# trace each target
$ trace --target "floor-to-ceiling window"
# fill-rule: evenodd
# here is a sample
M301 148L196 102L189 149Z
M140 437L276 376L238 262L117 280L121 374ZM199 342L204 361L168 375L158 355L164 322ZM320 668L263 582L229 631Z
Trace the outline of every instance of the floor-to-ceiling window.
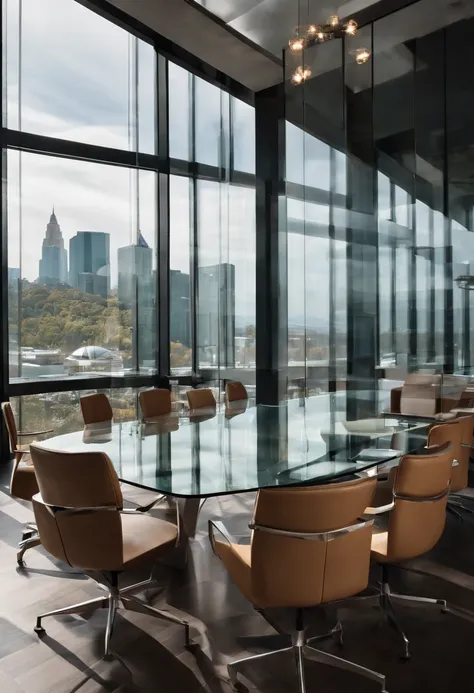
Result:
M3 327L3 344L9 348L8 371L2 396L16 396L17 409L27 417L74 421L67 412L84 388L117 387L117 408L135 411L137 388L166 382L167 376L190 383L191 376L222 380L226 369L245 369L247 383L253 383L255 367L255 120L253 107L228 91L161 57L152 35L147 42L74 0L3 0L3 172L5 197L3 234L8 257L8 276L3 276L3 291L7 294L8 324Z
M171 369L173 374L195 371L203 378L218 383L236 375L251 387L255 378L255 258L256 254L255 203L255 117L253 107L176 65L169 64L170 93L170 152L173 174L170 185L171 306L185 306L185 319L181 321L172 309L170 317Z

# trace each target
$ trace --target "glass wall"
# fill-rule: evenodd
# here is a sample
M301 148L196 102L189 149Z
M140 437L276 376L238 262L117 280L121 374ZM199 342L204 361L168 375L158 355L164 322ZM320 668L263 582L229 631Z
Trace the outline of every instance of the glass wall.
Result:
M377 390L377 379L403 378L408 371L419 370L471 373L474 355L471 324L474 319L474 241L472 131L469 123L474 113L474 89L467 73L474 57L472 13L465 8L451 13L449 0L439 2L440 14L427 24L421 19L430 13L430 0L422 0L359 30L356 37L314 45L297 54L286 52L286 157L285 194L286 213L288 393L336 391L341 386L348 390L347 412L350 408L349 391ZM296 66L304 63L312 75L300 85L290 84ZM371 53L367 63L357 64L354 50L363 46ZM375 395L366 411L378 409ZM307 7L299 3L303 21Z
M65 412L67 394L36 395L48 389L48 381L60 381L74 392L74 381L90 378L127 379L133 387L165 383L171 374L181 389L197 376L220 383L236 369L246 370L244 380L252 385L255 375L255 108L232 95L228 90L167 60L150 44L74 0L2 0L3 26L3 174L6 196L4 232L8 251L8 277L3 280L8 296L8 324L2 327L9 354L8 379L2 396L18 395L18 411L28 422L42 407L55 412L60 403Z
M10 288L9 323L10 376L25 378L66 375L86 371L122 372L126 370L155 370L156 336L156 173L69 159L10 150L7 157L8 237Z
M255 168L255 115L252 107L200 78L189 74L181 67L170 64L170 153L175 174L170 181L171 306L186 306L183 320L171 309L171 369L176 374L192 371L194 358L195 368L204 378L225 379L235 369L243 370L245 383L252 386L255 376L255 275L256 271ZM179 157L195 164L192 177L188 177L190 168ZM195 341L195 354L191 351L192 334Z
M467 125L474 112L474 92L470 80L463 78L467 66L474 56L470 37L474 24L474 20L463 13L446 15L443 19L426 26L417 22L430 5L424 0L374 24L374 138L378 166L379 302L380 366L407 369L470 373L474 348L471 336L472 301L470 296L473 285L471 265L474 256L472 202L472 179L474 169L467 153L472 145L471 129ZM394 21L400 29L394 40Z

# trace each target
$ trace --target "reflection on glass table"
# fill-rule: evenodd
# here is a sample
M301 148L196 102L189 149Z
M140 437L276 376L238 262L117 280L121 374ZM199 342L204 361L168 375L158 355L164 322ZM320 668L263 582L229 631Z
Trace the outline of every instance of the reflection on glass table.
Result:
M72 452L91 450L103 451L109 455L122 481L165 494L185 498L198 498L303 483L315 484L324 483L369 469L396 457L401 453L393 449L392 441L394 434L405 436L403 451L423 446L428 426L421 424L400 422L394 419L371 419L354 422L338 422L329 425L330 412L325 410L320 397L306 399L303 408L296 399L277 406L260 405L233 411L230 417L228 407L198 419L183 419L174 413L151 421L97 424L77 432L54 437L42 443L43 447Z

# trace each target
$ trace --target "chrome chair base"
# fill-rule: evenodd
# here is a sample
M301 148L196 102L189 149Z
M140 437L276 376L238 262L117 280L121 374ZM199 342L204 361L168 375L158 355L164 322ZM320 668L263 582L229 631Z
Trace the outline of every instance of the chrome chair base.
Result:
M42 625L42 619L51 616L71 614L81 614L103 608L108 608L107 623L105 637L105 658L110 657L111 653L110 645L114 627L116 613L119 608L163 619L183 626L185 631L185 645L188 649L191 645L189 624L170 613L151 606L140 600L131 593L143 589L153 582L152 578L119 590L117 585L118 575L113 574L110 586L106 588L101 582L97 584L106 589L107 595L92 599L63 608L51 611L38 616L34 630L40 637L47 633Z
M364 602L370 605L380 607L383 615L391 627L397 632L401 639L403 644L403 650L401 657L404 661L411 658L409 641L402 627L395 610L394 603L410 604L416 606L432 606L441 607L441 613L448 613L449 609L445 600L405 595L391 592L387 577L387 566L383 565L383 577L379 587L379 593L374 595L356 597L350 600L351 603L358 602Z
M41 545L41 539L40 541L37 526L29 523L25 527L23 531L22 538L18 545L19 551L17 554L17 563L19 567L24 567L24 562L23 558L26 551L31 548Z
M306 683L304 669L304 660L306 659L364 676L381 684L381 693L387 693L385 686L385 676L379 673L336 656L319 650L312 646L312 642L328 637L328 634L307 639L305 630L296 630L291 636L292 646L277 650L247 657L228 664L228 675L234 690L238 690L241 686L236 668L243 663L265 659L284 652L293 652L295 659L297 673L299 693L306 693ZM339 622L329 635L338 634L342 645L342 626Z

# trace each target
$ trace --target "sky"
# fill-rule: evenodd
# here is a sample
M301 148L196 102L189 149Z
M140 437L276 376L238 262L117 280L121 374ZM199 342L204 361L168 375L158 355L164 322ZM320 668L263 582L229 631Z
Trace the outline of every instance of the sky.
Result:
M154 150L155 114L155 57L153 48L72 0L22 0L22 27L19 26L20 0L6 0L8 127L36 133L133 151L136 147L151 154ZM156 174L100 164L11 151L8 156L9 267L21 267L22 276L32 281L36 279L44 234L53 206L68 250L70 238L84 229L110 233L112 287L117 283L117 249L135 242L139 228L150 247L156 248ZM198 263L202 266L228 262L236 266L236 315L240 322L255 323L255 192L251 189L206 181L197 181ZM322 204L288 200L288 311L290 324L305 321L309 327L325 326L329 321L329 208ZM221 122L228 123L231 107L235 131L235 160L240 168L251 171L255 155L253 110L243 103L230 100L229 95L201 79L196 79L197 160L217 166ZM330 178L330 147L289 124L287 128L287 176L290 181L328 190ZM191 250L190 226L193 221L192 187L187 179L170 177L170 268L189 273ZM176 158L190 158L189 118L189 74L181 68L170 64L170 154ZM338 240L335 245L337 293L344 296L346 244ZM336 151L335 187L340 195L346 192L346 156ZM138 125L134 121L135 108L133 66L138 52ZM409 213L407 199L396 199L398 222L403 225ZM344 321L345 305L338 301L336 320ZM422 223L427 213L421 207L416 211ZM18 54L21 27L21 63ZM229 144L226 137L224 151L227 157ZM417 224L421 234L425 223Z
M22 0L22 23L20 28L20 0L6 0L8 127L45 135L134 151L138 145L140 151L154 153L155 111L155 56L152 48L72 0ZM68 250L70 238L80 231L89 230L110 233L112 287L117 281L117 248L136 242L138 227L151 248L156 248L156 174L145 171L138 173L125 168L11 151L8 156L9 267L21 267L22 276L32 281L37 278L42 242L53 206ZM198 184L198 212L201 223L198 263L203 266L231 261L236 267L236 315L247 316L252 324L255 317L255 196L254 191L224 184L205 182ZM196 82L197 104L198 160L216 165L222 113L229 118L230 96L200 79ZM188 180L171 177L171 268L189 273L190 253L189 226L193 209ZM177 158L189 158L189 76L185 70L171 65L170 143L171 155ZM251 169L254 163L254 110L242 103L235 105L236 144L242 143L237 156L244 168ZM138 103L133 89L134 61L138 51ZM138 106L138 127L134 117L136 102ZM21 61L18 53L21 34Z

